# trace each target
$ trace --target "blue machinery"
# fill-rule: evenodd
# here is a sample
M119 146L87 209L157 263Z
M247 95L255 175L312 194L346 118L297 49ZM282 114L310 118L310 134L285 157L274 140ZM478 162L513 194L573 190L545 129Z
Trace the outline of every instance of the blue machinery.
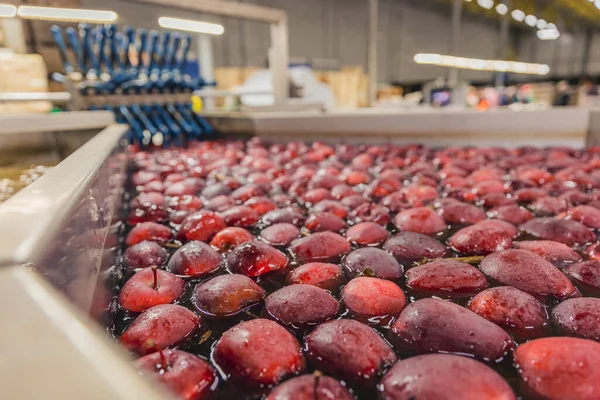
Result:
M137 29L127 26L120 32L115 25L102 25L94 27L83 23L77 29L70 27L63 29L55 24L50 30L59 50L65 74L55 74L53 78L64 83L71 95L70 110L94 110L103 109L113 111L117 122L129 124L130 129L128 134L130 142L142 145L160 145L181 144L189 140L201 140L215 136L213 129L204 118L193 111L191 101L192 91L215 84L205 82L201 77L193 78L184 72L191 43L191 35L149 30Z

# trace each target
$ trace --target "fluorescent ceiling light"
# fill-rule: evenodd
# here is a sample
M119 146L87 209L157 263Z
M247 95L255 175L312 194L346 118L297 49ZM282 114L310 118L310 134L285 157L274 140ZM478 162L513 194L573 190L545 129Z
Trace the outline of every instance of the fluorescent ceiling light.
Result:
M518 9L514 9L511 14L513 19L514 19L519 22L521 22L525 19L525 15L526 16L524 12Z
M488 60L468 58L437 54L427 53L419 53L414 56L414 61L418 64L427 64L455 68L488 71L510 72L514 73L540 75L547 75L550 71L550 67L545 64L541 64L517 62L498 60Z
M441 62L443 57L439 54L425 53L419 53L414 56L414 61L418 64L437 64Z
M538 30L537 35L540 40L555 40L559 38L560 34L559 30L553 29L540 29L542 30Z
M600 9L600 1L598 0L594 0L594 6L599 9Z
M496 12L501 15L505 15L508 11L508 7L504 4L501 3L496 6Z
M525 21L526 24L532 27L535 27L537 23L537 19L538 20L536 16L530 14L526 16Z
M494 4L493 0L477 0L477 3L482 7L486 9L491 9L494 5Z
M7 4L0 4L0 17L12 17L16 16L17 12L17 8L15 6Z
M107 22L115 22L118 18L117 12L102 10L80 9L46 7L28 6L20 6L18 9L18 14L21 18L28 19L33 19L59 21L84 22L96 22L100 23Z
M548 22L543 19L538 19L537 24L538 25L536 25L538 29L546 29L548 26Z
M164 28L171 29L188 31L208 34L219 35L224 34L224 29L222 25L216 24L193 20L180 19L176 18L164 17L160 17L158 20L160 26Z

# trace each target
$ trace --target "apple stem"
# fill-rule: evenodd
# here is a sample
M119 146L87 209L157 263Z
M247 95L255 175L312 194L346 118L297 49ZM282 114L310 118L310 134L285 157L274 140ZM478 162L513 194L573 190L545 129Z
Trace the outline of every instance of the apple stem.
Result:
M153 274L153 282L152 289L154 290L158 290L158 276L157 271L158 267L157 266L153 266L151 267Z
M565 198L564 200L563 198L565 205L565 213L568 213L569 211L570 205L569 201Z
M247 311L244 311L245 314L253 318L253 319L257 319L260 318L260 317L254 314L249 311L245 310Z
M177 249L181 247L181 245L180 243L176 243L170 242L172 243L160 243L159 245L164 248L172 248Z
M482 261L485 257L483 256L469 256L465 257L457 257L452 260L459 261L470 264L477 264Z
M319 398L318 393L318 389L320 382L320 378L322 375L322 373L320 371L316 370L313 374L314 378L313 395L315 400Z
M167 369L167 365L166 358L162 349L158 349L159 354L160 358L160 361L162 369L165 370Z
M474 265L480 264L479 263L486 257L482 256L467 256L465 257L460 257L442 258L432 259L426 258L416 262L414 264L418 266L421 265L431 262L435 261L446 260L451 260L458 261Z
M371 268L367 267L362 273L361 275L367 277L377 277L377 275Z
M213 332L209 330L203 334L198 344L200 344L200 345L207 341L210 337L212 333Z

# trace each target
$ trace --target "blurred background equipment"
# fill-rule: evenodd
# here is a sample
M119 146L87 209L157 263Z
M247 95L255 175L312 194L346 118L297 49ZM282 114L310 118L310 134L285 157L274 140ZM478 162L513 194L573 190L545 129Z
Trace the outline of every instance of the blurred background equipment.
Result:
M188 63L188 56L192 41L191 35L140 29L136 30L126 25L120 33L114 25L101 25L94 27L83 23L79 25L79 32L70 27L65 30L71 50L70 55L60 26L52 25L51 30L63 63L63 74L54 74L54 79L65 84L70 96L69 109L104 109L115 113L117 121L130 125L130 143L167 145L195 138L212 137L212 127L192 109L191 93L215 83L206 82L199 76L192 77L185 71ZM219 33L209 26L204 27L207 32Z
M162 28L191 32L194 42L189 51L190 66L204 66L185 71L190 75L201 74L205 82L216 82L216 88L204 87L198 93L207 109L222 107L235 111L245 107L237 92L251 72L264 67L265 55L275 60L265 77L264 84L253 83L254 95L244 93L246 98L271 98L261 110L339 108L346 109L378 105L377 88L387 84L401 88L404 94L415 93L439 76L446 78L451 90L458 81L461 85L507 87L528 83L537 87L566 80L574 96L569 100L573 104L590 104L594 101L579 101L579 83L583 76L595 81L600 73L600 49L594 28L600 13L594 2L573 0L563 1L544 1L524 0L517 3L500 0L471 1L351 0L313 0L300 5L274 0L234 2L226 7L215 0L168 2L164 0L108 1L93 0L65 1L1 4L0 25L12 34L2 35L4 44L18 53L33 52L43 55L49 74L64 70L49 31L51 21L59 21L64 29L67 22L116 23L147 30ZM303 59L318 80L329 86L334 102L328 100L327 90L310 79L310 84L323 94L325 104L313 98L315 91L309 88L293 91L296 97L290 100L289 68L295 66L294 59ZM553 95L536 97L541 105L553 105ZM50 82L50 91L65 90L57 84ZM376 87L374 99L369 100L370 86ZM163 6L172 7L167 14Z

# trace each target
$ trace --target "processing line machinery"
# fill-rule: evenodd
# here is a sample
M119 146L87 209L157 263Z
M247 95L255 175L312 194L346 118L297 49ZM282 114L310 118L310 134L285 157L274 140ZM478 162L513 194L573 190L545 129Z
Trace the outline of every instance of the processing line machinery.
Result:
M185 71L192 39L191 35L140 29L136 30L129 26L124 27L122 32L118 31L115 25L93 27L82 22L77 30L71 26L64 30L69 44L67 48L62 29L54 24L51 29L64 66L64 74L55 74L53 78L65 84L70 96L67 108L71 110L106 110L114 112L117 122L129 124L129 139L131 143L150 144L179 144L188 139L210 138L213 133L212 127L192 109L191 96L193 91L214 84L205 82L201 77L191 78Z

